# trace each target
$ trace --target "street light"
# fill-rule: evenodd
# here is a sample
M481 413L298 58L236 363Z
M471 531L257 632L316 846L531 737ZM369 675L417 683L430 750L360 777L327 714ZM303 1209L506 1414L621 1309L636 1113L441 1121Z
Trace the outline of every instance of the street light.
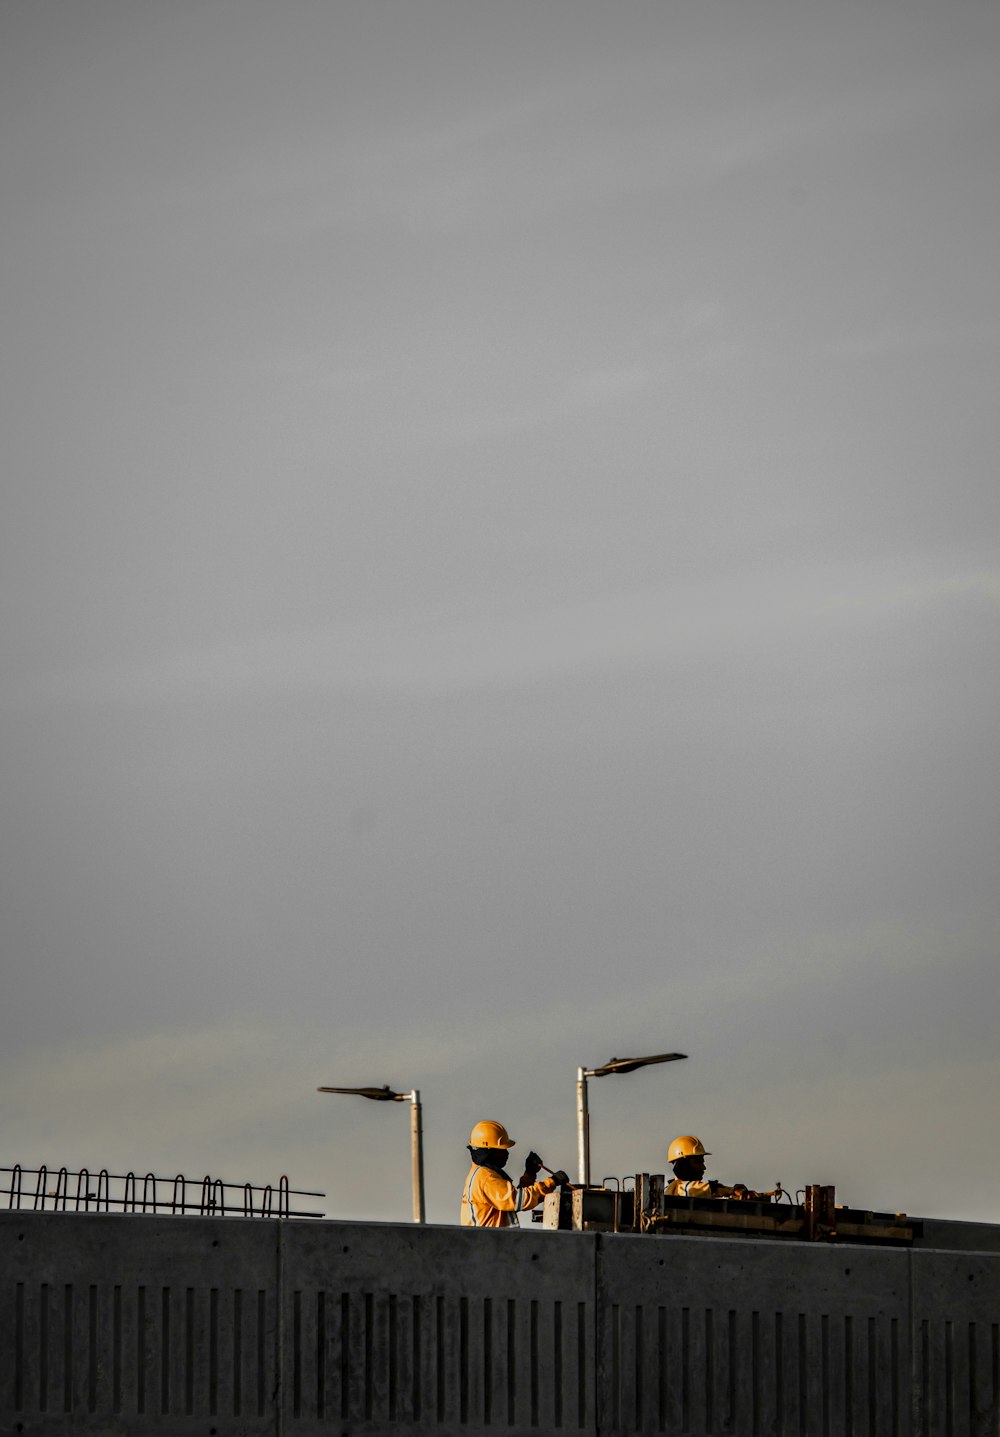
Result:
M379 1087L342 1088L338 1087L318 1087L317 1092L357 1095L376 1101L406 1101L411 1103L411 1151L413 1222L425 1223L424 1166L423 1160L422 1111L419 1090L415 1089L408 1093L397 1093L385 1085Z
M576 1095L578 1156L578 1182L584 1186L590 1186L590 1132L587 1078L629 1073L645 1066L686 1059L687 1055L680 1053L663 1054L634 1058L612 1059L602 1066L592 1069L578 1068Z

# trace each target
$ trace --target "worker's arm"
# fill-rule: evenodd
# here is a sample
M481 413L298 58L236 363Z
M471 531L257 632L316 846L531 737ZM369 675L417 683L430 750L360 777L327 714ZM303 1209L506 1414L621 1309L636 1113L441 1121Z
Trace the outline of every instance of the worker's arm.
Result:
M515 1185L511 1179L505 1175L486 1168L480 1168L478 1185L482 1198L500 1211L513 1213L534 1208L541 1202L546 1194L558 1187L554 1178L548 1178L522 1187Z
M745 1190L724 1185L717 1181L707 1180L691 1180L673 1179L666 1189L666 1196L718 1198L743 1196Z

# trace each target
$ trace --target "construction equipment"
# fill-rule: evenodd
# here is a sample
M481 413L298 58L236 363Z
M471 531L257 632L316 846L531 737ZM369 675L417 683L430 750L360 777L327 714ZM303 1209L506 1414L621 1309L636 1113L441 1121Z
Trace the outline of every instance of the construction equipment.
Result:
M810 1185L796 1194L803 1202L794 1202L779 1182L771 1192L748 1191L738 1198L667 1197L665 1175L638 1173L631 1188L607 1178L601 1187L578 1187L550 1193L543 1202L542 1227L566 1230L669 1235L763 1238L817 1242L909 1244L922 1235L922 1224L902 1213L890 1214L837 1206L834 1186Z

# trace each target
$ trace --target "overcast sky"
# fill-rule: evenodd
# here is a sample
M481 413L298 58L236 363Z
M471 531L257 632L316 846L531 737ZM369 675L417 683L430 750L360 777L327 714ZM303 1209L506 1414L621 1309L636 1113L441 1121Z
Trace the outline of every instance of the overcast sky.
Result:
M322 1189L332 1217L409 1218L407 1110L315 1094L318 1084L418 1087L424 1099L429 1218L455 1222L472 1122L497 1117L552 1165L575 1170L574 1072L618 1056L681 1049L689 1061L591 1083L595 1175L663 1171L666 1142L692 1130L712 1149L711 1175L760 1187L834 1182L840 1202L1000 1222L1000 899L1000 265L1000 8L979 0L1 0L0 31L3 518L1 533L0 1163L156 1171Z

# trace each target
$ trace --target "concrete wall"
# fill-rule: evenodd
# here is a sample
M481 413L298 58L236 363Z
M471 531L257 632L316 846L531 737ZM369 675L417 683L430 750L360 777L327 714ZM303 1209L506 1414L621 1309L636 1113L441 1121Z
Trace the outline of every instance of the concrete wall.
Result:
M998 1437L1000 1427L1000 1251L967 1248L899 1250L697 1237L639 1237L526 1229L512 1233L377 1224L3 1212L0 1221L0 1433L217 1434L366 1434L573 1433L588 1437L646 1433L826 1437Z

